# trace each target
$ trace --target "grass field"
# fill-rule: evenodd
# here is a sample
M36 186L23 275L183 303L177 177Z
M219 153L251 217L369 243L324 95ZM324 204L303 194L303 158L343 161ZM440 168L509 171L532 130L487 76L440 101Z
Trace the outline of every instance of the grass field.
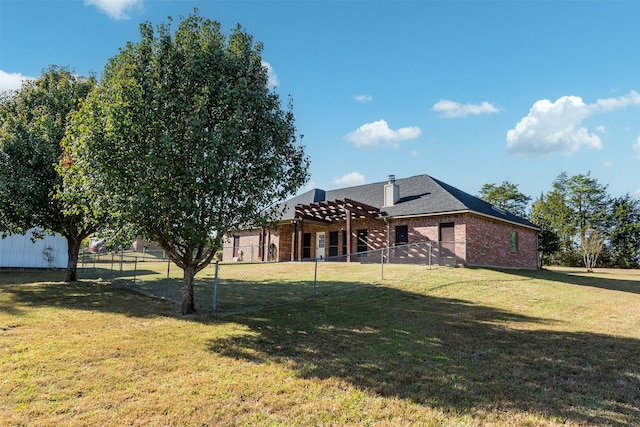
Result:
M62 272L0 270L0 425L33 426L141 425L162 426L251 425L394 425L441 426L640 425L640 271L609 270L586 275L579 270L515 271L394 265L385 267L384 280L379 278L379 266L339 264L323 267L321 284L333 284L343 291L302 298L282 299L274 306L221 316L201 311L198 315L180 316L180 307L170 301L141 295L100 280L84 279L74 284L62 284ZM286 272L261 274L255 276L306 287L308 281ZM253 298L261 289L257 279L243 278L236 286L254 283Z

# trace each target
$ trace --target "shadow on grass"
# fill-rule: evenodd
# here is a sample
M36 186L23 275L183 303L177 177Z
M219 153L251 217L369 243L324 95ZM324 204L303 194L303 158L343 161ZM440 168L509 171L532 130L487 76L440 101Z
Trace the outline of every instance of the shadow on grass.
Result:
M257 363L279 361L293 367L301 378L340 379L368 392L385 397L395 397L457 413L500 414L512 410L538 414L558 423L566 421L582 424L622 426L640 424L640 340L585 332L553 331L545 319L525 316L456 299L431 297L397 289L352 282L343 284L353 292L296 302L277 309L233 315L224 320L201 316L180 317L177 305L120 290L101 282L84 281L70 284L48 282L33 284L23 282L1 287L8 306L36 307L49 306L72 309L120 313L134 317L167 316L201 322L233 321L247 326L255 333L210 340L209 347L213 353ZM557 277L552 273L546 272L541 278Z
M112 269L107 267L85 267L77 272L80 279L109 279L121 277L141 277L151 275L162 275L156 271L143 269L137 269L134 271L133 269L127 270Z
M255 334L212 340L210 350L224 356L249 360L257 363L275 358L290 363L305 378L340 378L360 388L385 397L396 397L458 413L485 412L499 413L515 410L541 414L559 423L566 421L603 425L632 425L640 422L640 341L597 334L560 332L544 329L545 320L527 317L459 300L423 296L385 287L370 287L344 299L321 300L291 308L286 313L273 311L233 316L233 320L248 326Z
M629 280L613 278L604 278L600 275L604 273L597 272L598 275L591 275L585 272L581 273L570 271L557 271L544 269L540 270L504 270L496 269L496 271L501 271L505 273L517 275L528 278L553 281L575 285L593 287L604 289L640 294L640 280Z
M138 293L126 290L118 289L108 283L94 280L84 280L68 283L63 282L64 278L64 272L38 271L26 271L3 272L0 290L4 295L0 298L0 311L9 314L19 315L23 313L19 306L38 307L54 307L70 309L118 313L133 317L166 316L177 316L179 311L174 304L154 298L144 298Z

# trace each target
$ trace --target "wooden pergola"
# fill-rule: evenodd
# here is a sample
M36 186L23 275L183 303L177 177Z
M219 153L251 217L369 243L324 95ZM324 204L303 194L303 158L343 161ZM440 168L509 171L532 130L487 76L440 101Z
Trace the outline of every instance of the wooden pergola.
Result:
M352 254L351 229L352 219L357 219L370 218L374 219L380 217L380 209L348 198L329 201L318 202L307 204L300 204L295 207L295 214L292 223L292 247L291 254L292 260L296 260L296 251L300 261L303 250L303 244L304 222L309 221L331 224L344 220L346 221L347 247L347 254ZM346 259L350 262L350 256Z

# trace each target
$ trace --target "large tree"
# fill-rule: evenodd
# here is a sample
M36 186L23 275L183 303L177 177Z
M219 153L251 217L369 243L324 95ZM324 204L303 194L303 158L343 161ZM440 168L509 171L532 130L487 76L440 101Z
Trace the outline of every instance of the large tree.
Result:
M81 111L75 115L69 135L65 141L70 167L77 170L75 187L87 188L106 196L116 215L136 226L143 235L157 241L171 260L184 270L182 312L187 314L195 311L193 284L195 274L210 264L227 231L238 227L261 226L277 218L278 213L271 208L297 191L308 179L308 160L298 142L291 105L284 110L279 97L268 85L267 70L261 58L262 47L238 25L228 37L221 32L219 23L200 17L196 12L180 22L174 33L168 23L154 29L150 23L140 25L141 41L127 44L105 67L102 80Z
M499 208L503 209L523 218L527 216L527 208L528 204L531 200L531 198L519 191L517 185L504 180L503 183L499 185L493 184L487 184L483 185L478 194L478 197L494 205Z
M531 211L531 222L539 226L541 230L538 236L538 245L541 265L545 265L551 264L553 255L561 249L561 244L559 236L550 224L548 220L545 216L545 201L544 194L541 194L540 198L533 203Z
M537 222L548 226L559 236L561 245L562 261L569 264L577 260L584 259L585 251L588 246L582 243L588 241L594 230L598 230L594 236L602 237L607 235L607 221L609 213L609 197L605 187L589 175L580 174L569 177L563 171L553 183L553 189L534 203L533 214Z
M627 268L638 268L640 265L640 201L628 194L614 199L611 204L611 213L609 219L609 243L613 266Z
M71 203L60 200L56 195L62 183L62 178L55 168L63 151L61 145L68 123L69 114L78 110L80 105L95 84L95 79L78 77L67 68L51 66L37 79L24 82L20 90L2 94L0 100L0 230L4 233L23 233L32 228L36 228L36 235L45 232L57 232L66 237L68 244L68 265L66 275L66 281L75 281L79 247L82 240L95 231L100 221L89 209L79 209Z

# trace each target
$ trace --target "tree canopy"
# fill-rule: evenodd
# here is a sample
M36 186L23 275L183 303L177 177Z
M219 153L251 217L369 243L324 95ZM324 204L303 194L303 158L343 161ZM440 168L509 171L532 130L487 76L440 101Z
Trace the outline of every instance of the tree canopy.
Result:
M553 239L547 240L556 255L552 260L569 265L577 264L581 260L589 270L593 268L601 253L606 256L606 261L609 265L630 267L637 266L640 260L639 233L640 227L634 225L634 218L639 218L638 201L627 196L613 200L607 192L607 186L601 184L588 173L569 177L566 173L561 173L553 183L553 189L534 202L532 210L532 221L543 228L553 232L552 236L557 237L559 245L555 246Z
M114 215L135 225L142 235L157 241L174 263L184 270L182 311L186 314L194 311L193 276L210 263L224 236L232 229L249 226L260 227L276 219L279 214L272 207L297 191L308 179L308 161L295 129L291 103L284 110L278 94L269 89L267 71L261 59L262 46L238 25L228 37L221 33L220 24L193 14L181 21L174 33L169 23L158 26L157 33L149 22L140 26L141 41L127 44L105 67L103 78L80 111L74 115L69 133L64 143L69 166L75 170L73 188L84 188L107 197Z
M525 218L527 215L527 208L528 204L531 200L531 198L519 191L517 185L504 180L501 185L491 184L487 184L483 185L478 194L478 197L496 206L497 207L510 212L515 215Z
M63 178L56 169L62 150L61 145L68 123L69 114L78 110L82 102L96 83L94 77L84 78L76 76L68 68L51 66L37 79L25 82L19 90L1 95L0 104L0 228L3 233L24 233L31 228L36 228L38 232L58 232L67 238L69 258L66 281L76 281L76 269L80 241L95 231L101 219L85 208L79 209L71 202L58 199L56 195L62 185Z
M628 195L613 199L610 205L611 209L611 214L608 221L607 228L609 231L610 254L613 266L627 268L636 268L640 266L640 201L632 197Z

